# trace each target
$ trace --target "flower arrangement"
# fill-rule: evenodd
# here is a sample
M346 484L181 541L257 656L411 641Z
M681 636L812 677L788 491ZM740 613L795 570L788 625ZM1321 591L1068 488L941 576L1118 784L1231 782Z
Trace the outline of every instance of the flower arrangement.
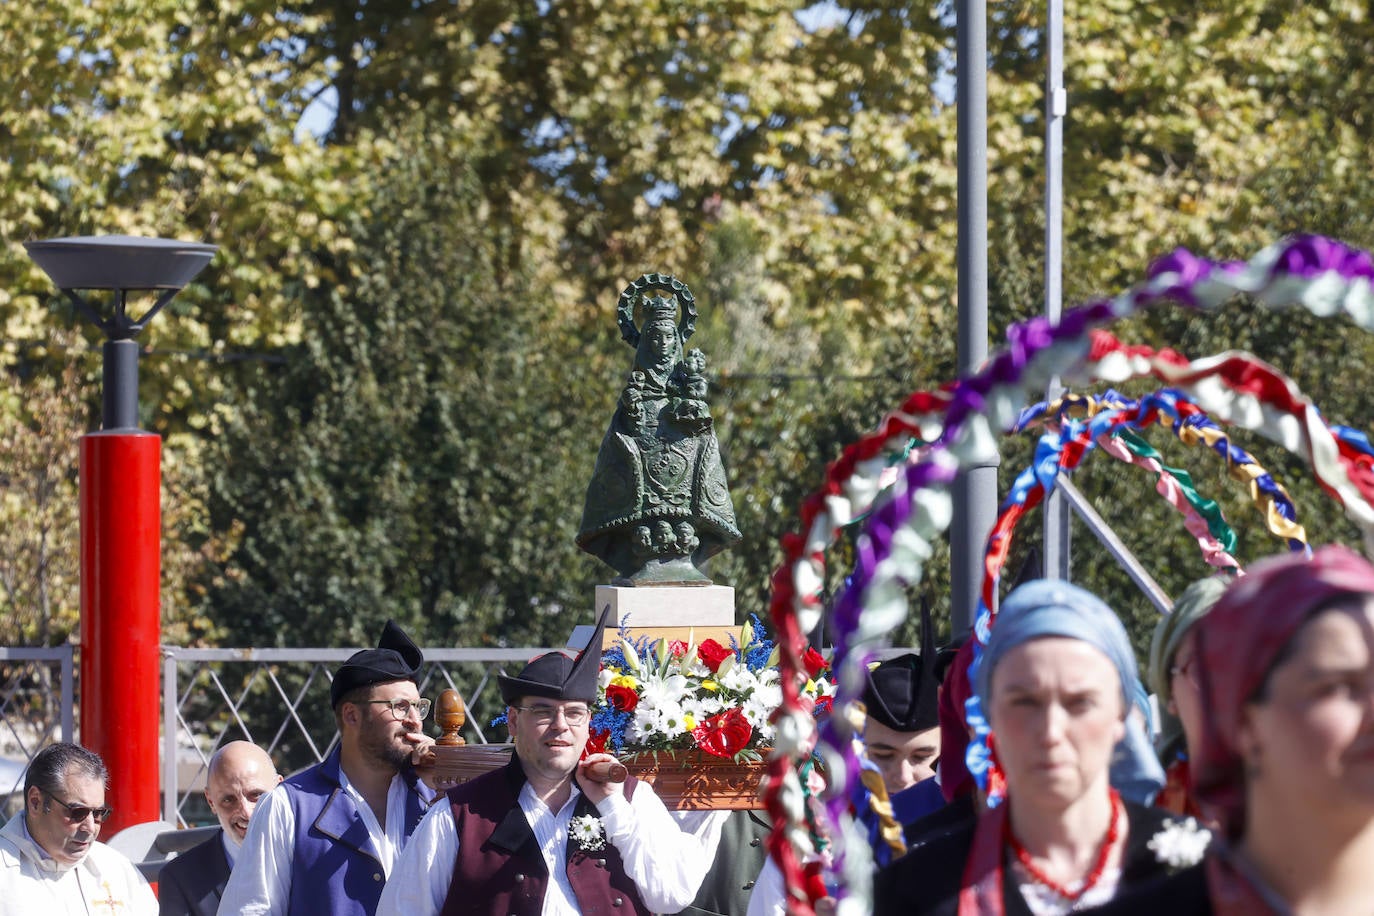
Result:
M771 716L782 700L777 650L757 616L751 616L737 640L731 635L728 647L713 639L693 642L642 639L631 644L622 628L620 642L603 653L599 678L598 700L593 706L588 753L605 751L616 755L694 749L739 763L761 760L759 749L771 747L774 735ZM829 665L818 651L809 648L805 656L809 678L802 692L817 715L829 709L835 689L828 679Z

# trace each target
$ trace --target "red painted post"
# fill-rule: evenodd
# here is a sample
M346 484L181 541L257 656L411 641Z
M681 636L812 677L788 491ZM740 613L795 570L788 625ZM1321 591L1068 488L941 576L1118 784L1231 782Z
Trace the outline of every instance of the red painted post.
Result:
M111 773L107 802L115 811L101 832L107 837L130 825L160 819L159 739L160 553L160 436L133 428L90 433L81 438L79 451L81 580L80 732L82 744L101 755Z

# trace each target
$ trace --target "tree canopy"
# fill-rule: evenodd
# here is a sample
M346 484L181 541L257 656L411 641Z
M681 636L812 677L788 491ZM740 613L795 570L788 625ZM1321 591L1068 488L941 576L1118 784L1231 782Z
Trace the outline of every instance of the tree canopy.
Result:
M123 232L210 241L221 246L213 265L144 333L143 425L166 436L165 615L169 639L357 645L385 615L407 621L437 643L514 643L559 640L606 573L572 546L579 504L627 359L612 318L618 291L646 271L679 275L702 303L700 343L711 359L715 417L745 543L716 560L715 574L738 587L741 610L762 611L777 540L838 450L913 391L954 376L956 208L954 5L709 0L688 6L641 2L265 0L56 0L31 9L0 5L0 66L12 102L0 115L0 319L8 389L0 405L0 506L33 526L6 525L2 574L21 568L0 609L25 640L63 641L75 622L73 472L53 443L91 426L98 359L20 243L47 236ZM1243 256L1287 232L1306 229L1373 246L1367 94L1374 29L1363 3L1110 1L1066 4L1065 294L1069 303L1112 292L1140 277L1149 258L1181 245L1219 256ZM989 3L989 172L991 319L996 332L1043 309L1044 3ZM1368 426L1361 374L1371 361L1370 341L1344 324L1232 304L1213 317L1161 309L1117 329L1125 338L1202 355L1230 347L1250 349L1291 373L1334 420ZM1203 570L1178 523L1091 464L1078 481L1174 593ZM1316 540L1349 537L1349 525L1282 454L1245 443L1289 484ZM1275 550L1222 469L1196 456L1180 456L1243 529L1246 558ZM1141 603L1093 545L1079 538L1075 575L1124 607ZM937 561L925 590L942 608L949 576ZM1006 442L1002 478L1024 466L1026 444ZM65 559L32 566L36 536Z

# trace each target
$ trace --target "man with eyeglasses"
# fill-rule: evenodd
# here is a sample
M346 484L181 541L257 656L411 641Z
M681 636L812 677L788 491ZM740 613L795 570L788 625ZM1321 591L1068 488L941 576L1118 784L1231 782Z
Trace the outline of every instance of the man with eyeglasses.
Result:
M100 756L76 744L60 743L45 747L35 755L25 774L23 814L10 819L0 831L0 916L16 916L40 913L44 916L114 912L136 916L154 916L159 906L147 881L124 855L97 841L103 823L112 811L104 802L108 772Z
M253 914L335 914L339 916L372 916L396 860L435 795L413 771L433 742L422 730L431 703L418 695L418 676L424 659L419 649L393 621L387 621L377 648L357 652L336 672L331 687L331 700L340 734L339 743L323 762L290 778L263 798L252 818L239 859L226 886L219 913L234 916Z
M609 608L605 609L586 649L575 660L558 651L533 659L516 677L498 676L514 750L510 764L451 789L445 801L433 807L403 853L377 911L385 916L432 916L437 913L579 915L585 913L676 913L691 904L710 862L700 841L680 829L649 785L630 778L615 783L597 771L616 761L608 754L582 755L589 738L590 707L596 698L600 648Z

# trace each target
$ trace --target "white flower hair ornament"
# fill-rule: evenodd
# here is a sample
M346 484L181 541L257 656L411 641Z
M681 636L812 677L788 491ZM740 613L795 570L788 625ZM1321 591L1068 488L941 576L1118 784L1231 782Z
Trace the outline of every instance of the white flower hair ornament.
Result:
M1175 870L1193 866L1203 859L1211 839L1211 833L1190 816L1182 820L1168 819L1157 833L1148 841L1147 846L1156 856L1157 861Z
M582 815L572 819L569 829L572 838L581 850L588 852L595 852L604 849L606 845L606 838L601 819L594 815Z

